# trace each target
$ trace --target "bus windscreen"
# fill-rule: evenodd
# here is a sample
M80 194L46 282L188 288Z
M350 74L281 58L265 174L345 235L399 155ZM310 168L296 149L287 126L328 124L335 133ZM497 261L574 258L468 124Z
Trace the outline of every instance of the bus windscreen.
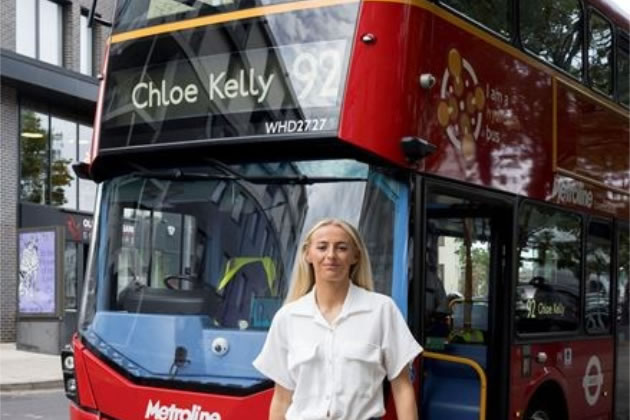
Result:
M357 14L357 2L319 8L277 13L277 9L266 15L263 10L253 18L204 25L191 19L190 28L170 31L159 25L155 32L133 31L113 36L104 103L100 147L102 151L138 146L150 146L233 138L287 135L334 135L338 127L340 108Z

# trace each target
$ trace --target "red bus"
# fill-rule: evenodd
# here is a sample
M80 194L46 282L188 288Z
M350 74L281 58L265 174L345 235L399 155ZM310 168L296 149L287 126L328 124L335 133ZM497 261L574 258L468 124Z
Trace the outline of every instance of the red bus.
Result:
M263 344L267 328L286 294L296 248L304 231L321 217L339 217L359 226L371 254L377 291L392 296L426 351L411 369L422 419L523 419L534 420L627 419L629 414L629 187L629 17L608 0L488 0L483 2L407 0L118 0L102 79L90 162L76 167L77 174L99 182L93 234L77 333L62 359L71 419L225 420L266 418L273 385L250 365ZM389 419L397 418L385 387Z

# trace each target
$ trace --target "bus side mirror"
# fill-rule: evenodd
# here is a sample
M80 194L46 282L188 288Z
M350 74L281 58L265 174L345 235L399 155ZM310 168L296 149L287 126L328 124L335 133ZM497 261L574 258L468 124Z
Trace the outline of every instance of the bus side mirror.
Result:
M90 169L90 165L88 163L84 162L78 162L71 165L74 172L79 179L92 180L89 170Z
M410 163L415 163L420 160L425 158L431 154L436 150L436 146L421 138L412 136L408 136L401 139L401 146L404 154L407 159Z

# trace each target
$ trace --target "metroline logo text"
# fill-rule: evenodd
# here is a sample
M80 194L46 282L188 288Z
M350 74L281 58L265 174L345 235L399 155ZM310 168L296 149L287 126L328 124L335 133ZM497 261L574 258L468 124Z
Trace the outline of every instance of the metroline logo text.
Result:
M160 399L155 403L151 400L149 400L144 418L148 420L221 420L221 415L217 412L202 411L202 407L194 403L191 408L181 408L174 404L166 405L161 405Z

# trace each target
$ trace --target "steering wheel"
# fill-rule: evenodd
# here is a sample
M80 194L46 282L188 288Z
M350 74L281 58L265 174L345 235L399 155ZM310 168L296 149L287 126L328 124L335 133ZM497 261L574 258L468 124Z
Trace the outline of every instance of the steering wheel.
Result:
M164 283L168 289L173 290L180 290L180 288L175 284L175 280L180 281L184 281L192 284L199 287L199 282L197 277L193 275L185 274L176 274L174 275L170 275L164 278Z

